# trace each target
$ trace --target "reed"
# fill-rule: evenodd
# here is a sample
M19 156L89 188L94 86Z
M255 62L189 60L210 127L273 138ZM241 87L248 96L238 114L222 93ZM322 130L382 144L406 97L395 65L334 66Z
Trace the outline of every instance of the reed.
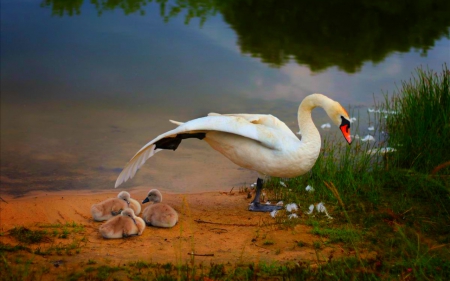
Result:
M425 173L430 173L433 169L446 162L450 161L450 84L450 72L444 63L441 73L426 69L418 68L410 81L406 81L402 82L402 87L396 92L390 98L386 96L385 103L386 110L396 114L389 114L386 123L386 129L389 135L388 141L389 145L396 148L397 152L392 159L399 168L409 169ZM450 170L448 166L441 171L447 174Z

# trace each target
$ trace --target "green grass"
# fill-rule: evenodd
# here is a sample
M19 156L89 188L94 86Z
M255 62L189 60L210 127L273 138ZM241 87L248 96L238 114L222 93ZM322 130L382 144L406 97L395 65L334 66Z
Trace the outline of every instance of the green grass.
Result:
M390 146L395 147L397 151L392 159L394 164L400 168L409 169L424 173L430 173L439 165L450 161L450 116L450 73L445 64L440 74L430 70L417 69L416 74L408 81L402 83L402 88L389 98L386 97L384 108L390 111L394 111L398 114L389 115L386 124L386 130L389 134L388 142ZM450 165L444 171L448 176L450 169Z
M22 226L20 227L15 227L9 231L9 234L20 242L25 243L39 243L43 241L47 238L46 233L45 231L39 230L31 230Z
M30 252L33 251L29 248L25 246L19 244L14 246L0 242L0 253L5 252L16 252L23 251Z

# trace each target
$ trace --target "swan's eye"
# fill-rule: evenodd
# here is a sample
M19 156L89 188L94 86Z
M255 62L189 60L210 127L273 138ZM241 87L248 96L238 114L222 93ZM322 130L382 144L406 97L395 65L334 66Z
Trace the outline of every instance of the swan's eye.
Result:
M341 115L341 119L342 121L340 127L341 128L345 126L346 126L346 128L347 132L348 132L351 126L350 125L350 121L344 117L342 116Z

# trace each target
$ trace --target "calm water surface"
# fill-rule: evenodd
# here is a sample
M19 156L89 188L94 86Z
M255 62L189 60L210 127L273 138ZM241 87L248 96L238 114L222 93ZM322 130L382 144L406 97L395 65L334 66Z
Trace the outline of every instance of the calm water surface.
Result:
M1 0L1 191L19 195L34 190L87 189L95 190L110 189L122 167L140 147L157 135L174 127L167 119L185 121L211 112L232 113L269 113L277 116L297 132L296 115L299 102L307 95L316 92L324 93L359 114L361 135L368 134L367 108L383 98L382 92L391 93L420 66L438 70L450 62L450 1L413 1L403 4L373 1L369 4L358 1L282 1L182 1L110 0L76 1L47 0L41 1ZM257 174L239 168L201 142L192 140L184 142L176 152L161 153L146 164L132 181L125 183L124 188L140 186L155 187L175 192L190 192L219 190L254 182ZM329 121L320 109L313 114L318 125Z

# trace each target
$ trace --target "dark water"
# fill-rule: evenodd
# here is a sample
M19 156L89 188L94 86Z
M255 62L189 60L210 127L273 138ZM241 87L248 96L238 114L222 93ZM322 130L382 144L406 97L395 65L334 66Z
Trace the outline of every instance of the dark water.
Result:
M121 168L140 147L155 136L174 127L167 120L188 120L212 112L272 113L284 121L297 132L296 115L298 104L306 95L316 92L324 93L344 105L360 111L360 135L368 133L367 107L383 99L382 91L390 94L420 66L438 70L450 62L450 1L410 1L401 3L386 1L149 1L142 0L112 1L69 1L53 0L39 1L1 0L1 191L19 194L32 190L84 189L111 189ZM123 187L145 185L180 192L225 189L251 182L256 174L239 169L204 144L192 141L175 153L160 154L144 166L135 178ZM318 125L328 121L319 110L315 115Z

